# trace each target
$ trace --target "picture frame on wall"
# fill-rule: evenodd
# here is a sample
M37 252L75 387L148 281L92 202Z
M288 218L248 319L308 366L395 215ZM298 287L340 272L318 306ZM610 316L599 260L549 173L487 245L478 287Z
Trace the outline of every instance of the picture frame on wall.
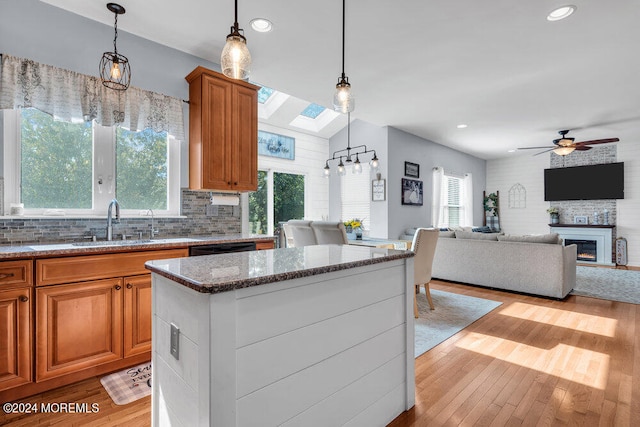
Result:
M404 175L409 177L418 178L419 178L420 172L419 174L420 166L419 164L418 164L405 161L404 164L405 170Z
M295 138L259 130L258 133L258 154L266 156L276 157L289 160L295 160Z
M384 201L386 198L386 179L377 179L372 181L372 201Z
M402 178L402 205L423 206L423 182L419 180L408 179L406 178Z

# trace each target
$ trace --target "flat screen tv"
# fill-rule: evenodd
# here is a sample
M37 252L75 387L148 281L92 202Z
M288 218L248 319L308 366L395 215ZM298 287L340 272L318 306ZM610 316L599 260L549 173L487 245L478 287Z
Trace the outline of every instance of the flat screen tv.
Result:
M545 169L544 173L545 193L545 201L582 200L613 199L624 199L624 162L561 168Z

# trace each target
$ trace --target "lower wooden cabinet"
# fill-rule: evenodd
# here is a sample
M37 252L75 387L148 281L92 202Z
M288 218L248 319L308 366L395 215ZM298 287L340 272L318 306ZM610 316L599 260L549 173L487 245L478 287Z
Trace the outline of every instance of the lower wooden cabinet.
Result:
M32 330L32 287L26 287L0 291L0 391L32 382L32 342L31 338Z
M124 282L124 357L128 357L134 355L150 351L151 347L152 313L151 284L151 275L125 277Z
M122 326L123 312L123 298L122 279L118 278L38 288L36 290L36 382L64 375L99 364L115 361L122 358L123 340Z

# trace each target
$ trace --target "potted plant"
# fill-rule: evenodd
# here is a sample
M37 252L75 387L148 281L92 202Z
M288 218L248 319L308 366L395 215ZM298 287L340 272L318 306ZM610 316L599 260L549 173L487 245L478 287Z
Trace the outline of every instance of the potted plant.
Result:
M362 221L358 219L352 219L350 220L344 222L344 223L347 234L348 233L354 232L356 236L356 239L362 239Z
M559 222L559 210L558 208L554 206L555 207L550 207L546 210L550 215L550 223L553 224L558 224Z

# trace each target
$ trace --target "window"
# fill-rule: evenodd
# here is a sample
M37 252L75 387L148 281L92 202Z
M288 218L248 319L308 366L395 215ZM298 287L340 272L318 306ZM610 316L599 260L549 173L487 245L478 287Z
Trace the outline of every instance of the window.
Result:
M179 144L165 133L156 133L150 130L134 132L121 128L99 126L94 123L73 123L56 121L48 114L32 108L4 111L5 123L5 205L20 200L24 205L26 214L47 214L53 209L69 214L81 215L104 214L111 199L117 198L124 213L138 214L140 210L152 209L158 213L179 214Z
M462 176L445 173L441 166L433 169L433 192L432 215L432 224L436 227L446 227L469 226L473 226L472 174L467 173Z
M370 212L371 190L370 167L369 163L362 163L362 174L353 174L349 168L347 168L347 173L341 177L341 217L343 221L354 219L360 219L363 223L363 228L370 229Z
M312 119L316 119L326 108L320 105L312 103L307 106L300 114L301 115Z
M293 219L302 219L305 215L305 175L267 171L258 171L258 190L249 194L249 219L251 232L272 235L280 223Z

